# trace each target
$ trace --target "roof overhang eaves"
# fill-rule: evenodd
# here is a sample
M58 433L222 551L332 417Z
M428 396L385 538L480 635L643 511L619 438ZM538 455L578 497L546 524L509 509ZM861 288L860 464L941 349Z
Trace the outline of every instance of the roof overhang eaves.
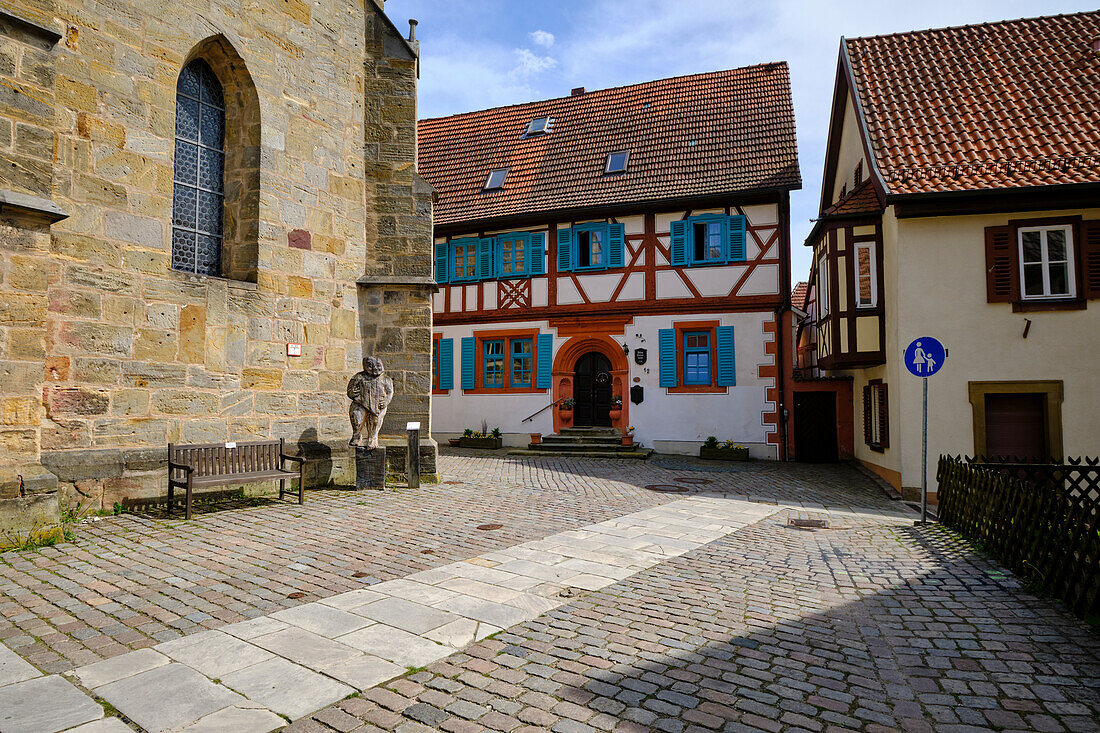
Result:
M744 197L762 200L780 196L801 187L793 184L673 198L662 198L640 199L581 207L548 208L483 217L440 222L435 222L435 232L463 232L496 229L506 225L517 225L528 222L532 223L543 222L550 218L567 219L581 218L598 214L612 215L627 212L637 212L656 209L699 208L710 206L738 197Z

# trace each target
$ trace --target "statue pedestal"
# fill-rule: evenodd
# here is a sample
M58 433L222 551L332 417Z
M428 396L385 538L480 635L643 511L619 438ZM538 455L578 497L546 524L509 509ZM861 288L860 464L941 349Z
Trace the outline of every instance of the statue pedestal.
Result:
M385 486L386 470L386 449L384 445L374 449L355 446L356 490L363 490L369 489L378 490L383 490Z

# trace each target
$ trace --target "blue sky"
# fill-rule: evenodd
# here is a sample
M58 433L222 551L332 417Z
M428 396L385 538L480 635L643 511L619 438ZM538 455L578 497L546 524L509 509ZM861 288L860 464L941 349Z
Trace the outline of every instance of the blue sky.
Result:
M817 210L829 114L840 36L851 37L1094 9L1090 4L1052 0L939 0L816 2L809 0L778 0L774 2L739 2L732 0L558 0L544 3L524 0L388 0L386 13L404 30L407 18L417 18L422 61L419 94L420 117L431 117L566 95L573 86L593 89L774 61L788 61L791 71L803 189L792 194L792 278L804 279L811 258L802 244Z

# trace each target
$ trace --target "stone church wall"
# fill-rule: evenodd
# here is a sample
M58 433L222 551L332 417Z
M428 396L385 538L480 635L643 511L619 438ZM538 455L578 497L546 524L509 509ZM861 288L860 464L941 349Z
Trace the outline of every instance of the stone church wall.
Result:
M166 444L284 437L291 448L312 457L309 484L349 483L346 383L367 353L381 356L399 392L383 430L399 445L406 419L423 422L426 474L436 471L429 421L431 189L415 174L416 47L400 35L373 0L358 4L332 0L172 1L0 0L0 444L0 502L52 491L52 473L66 496L95 509L166 494ZM181 68L197 57L207 62L223 87L226 112L223 277L206 277L171 269L176 84ZM288 356L287 344L301 344L301 356Z

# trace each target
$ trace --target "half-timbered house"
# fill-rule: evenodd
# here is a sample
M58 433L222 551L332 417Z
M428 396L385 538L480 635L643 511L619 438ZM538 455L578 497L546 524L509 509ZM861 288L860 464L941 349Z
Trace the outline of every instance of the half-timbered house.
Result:
M419 124L419 171L439 193L435 209L435 274L440 288L434 303L433 426L443 436L460 434L465 428L500 427L508 445L527 445L530 433L549 434L579 426L609 427L665 452L693 452L709 434L745 445L758 457L780 456L781 372L776 316L789 304L789 191L800 186L787 65L773 63L595 91L575 90L567 97L426 120Z
M906 345L923 336L937 337L949 351L941 372L929 379L929 476L939 454L977 453L1042 459L1095 453L1100 424L1095 395L1100 394L1100 321L1095 301L1100 294L1100 105L1100 12L1089 12L841 41L820 204L820 216L805 244L814 248L806 321L799 334L799 371L791 389L829 389L837 396L838 415L856 424L854 455L896 487L915 494L921 480L922 383L901 364Z

